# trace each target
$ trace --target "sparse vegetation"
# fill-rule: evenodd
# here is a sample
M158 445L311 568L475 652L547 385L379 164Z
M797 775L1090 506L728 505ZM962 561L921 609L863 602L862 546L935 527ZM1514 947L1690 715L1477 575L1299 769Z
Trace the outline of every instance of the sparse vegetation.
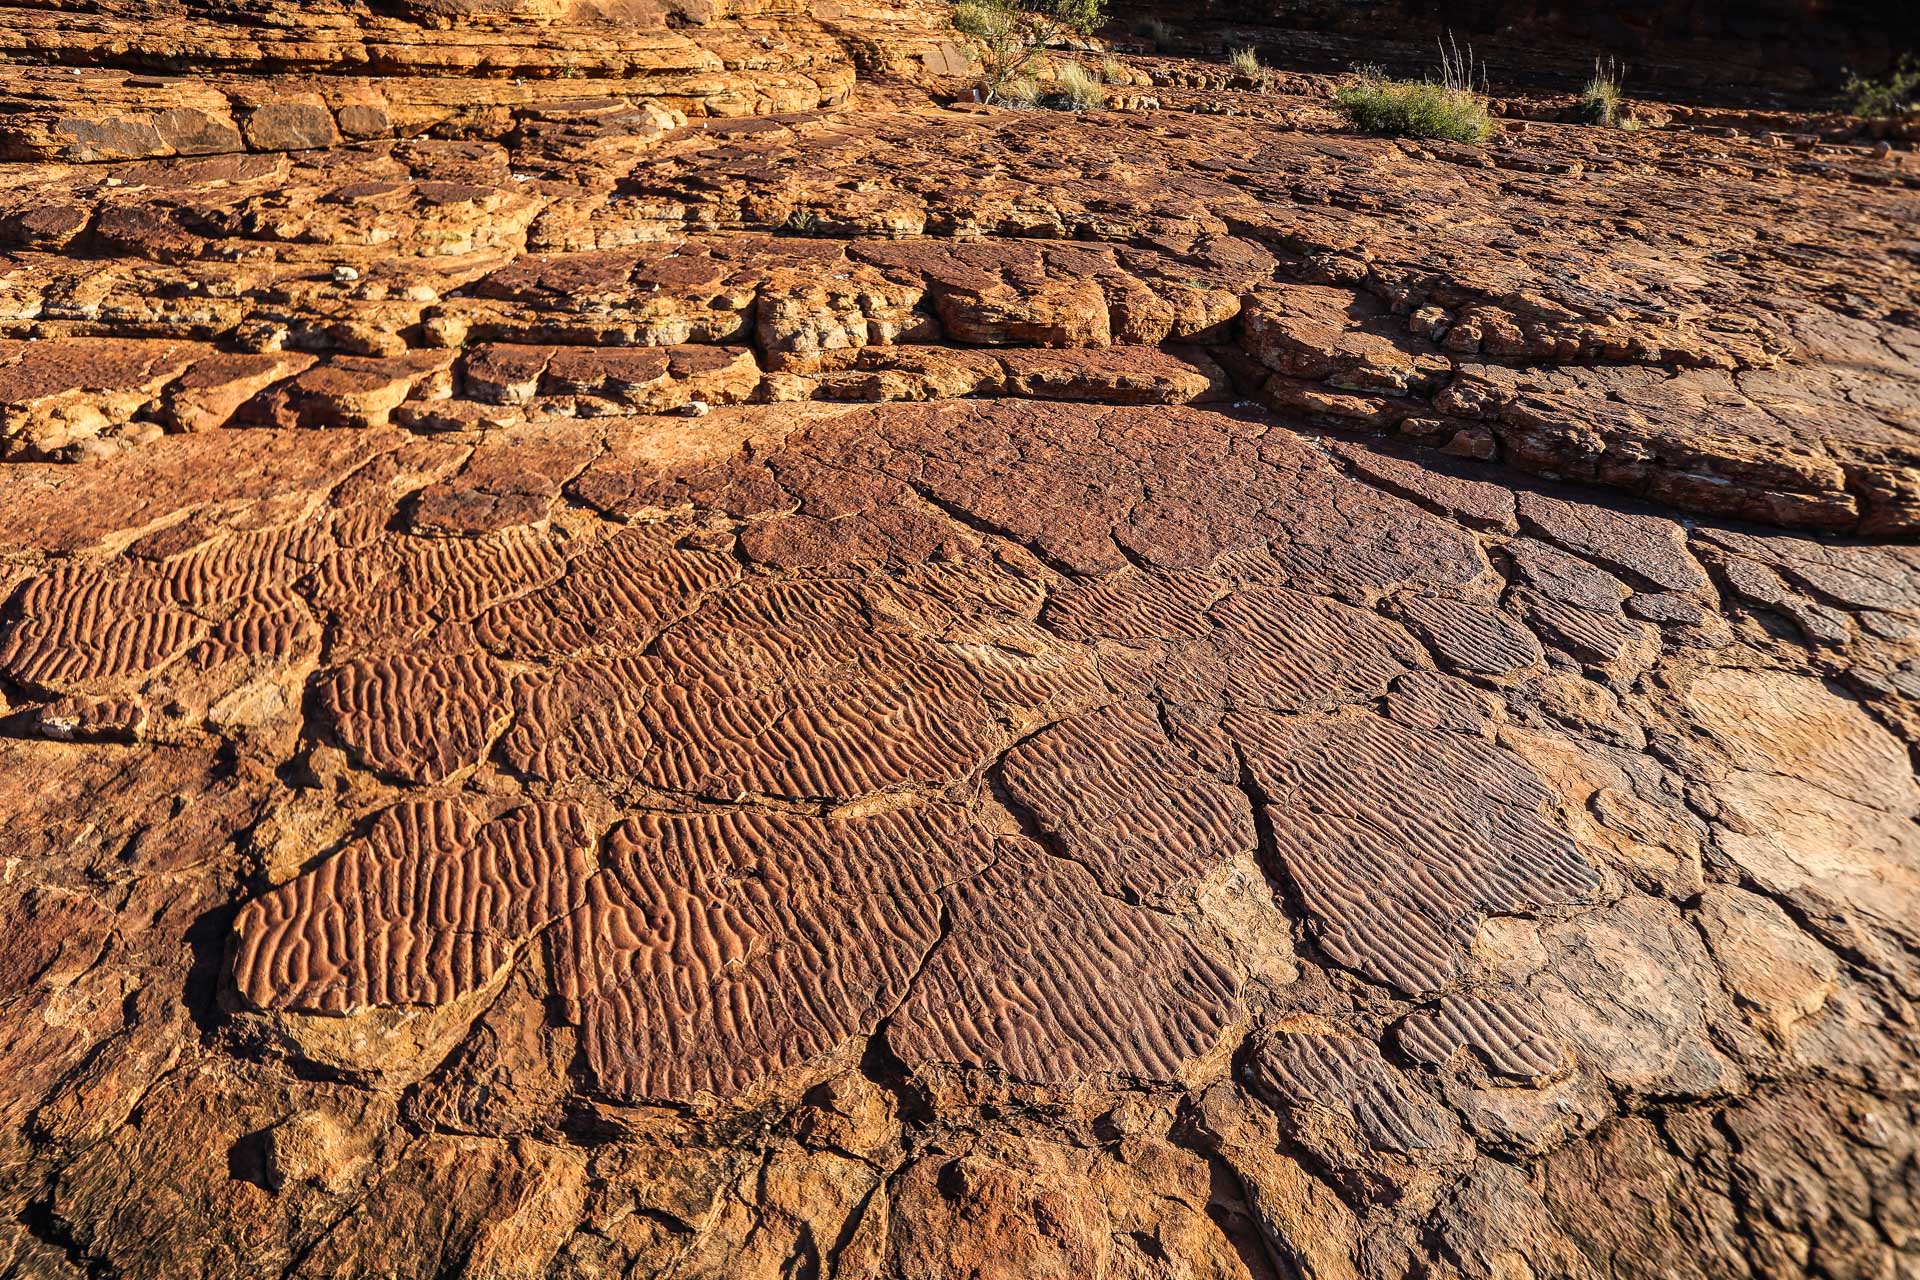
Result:
M1870 118L1893 118L1920 110L1920 61L1911 53L1905 53L1885 77L1874 79L1851 75L1845 86L1849 106L1855 115Z
M1162 51L1172 46L1176 35L1170 25L1158 18L1146 18L1134 26L1134 34L1147 42L1156 51Z
M1578 110L1583 120L1590 124L1611 127L1622 125L1623 89L1625 69L1609 57L1604 62L1596 58L1593 73L1580 96Z
M1100 67L1100 77L1103 82L1110 85L1132 83L1132 75L1122 62L1111 56L1103 58Z
M1068 61L1058 66L1051 91L1042 96L1042 105L1065 110L1095 110L1104 106L1106 98L1105 88L1098 77L1077 61Z
M1029 76L1004 82L993 98L999 105L1022 109L1030 109L1040 105L1041 89L1037 79Z
M1354 80L1335 91L1335 104L1354 126L1366 132L1419 139L1443 139L1472 144L1482 143L1493 129L1485 95L1474 87L1475 68L1470 47L1463 56L1457 46L1442 45L1440 75L1419 82L1391 80L1377 67L1357 67Z
M1104 19L1104 0L963 0L954 8L953 22L958 30L972 38L982 70L980 86L987 102L1019 106L1014 88L1029 81L1047 46L1070 36L1087 36Z
M1232 49L1230 56L1230 66L1239 77L1252 81L1255 85L1263 87L1267 84L1270 73L1260 60L1257 51L1251 47Z

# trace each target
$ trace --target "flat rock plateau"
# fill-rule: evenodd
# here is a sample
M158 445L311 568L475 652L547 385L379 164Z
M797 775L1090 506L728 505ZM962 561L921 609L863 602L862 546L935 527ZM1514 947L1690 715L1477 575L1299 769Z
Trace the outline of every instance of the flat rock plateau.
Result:
M1920 1276L1920 172L1911 137L1830 115L1644 103L1638 131L1571 124L1567 93L1507 98L1485 147L1361 137L1343 126L1321 73L1237 81L1215 43L1156 53L1123 36L1106 111L1001 111L965 101L967 58L933 0L27 0L0 5L0 1277L768 1280L1495 1280Z

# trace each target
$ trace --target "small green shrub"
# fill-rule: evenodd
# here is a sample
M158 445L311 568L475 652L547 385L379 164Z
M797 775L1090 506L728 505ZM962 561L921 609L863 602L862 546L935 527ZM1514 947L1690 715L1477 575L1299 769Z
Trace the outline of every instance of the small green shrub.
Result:
M1099 109L1105 105L1106 96L1105 89L1098 77L1077 61L1068 61L1058 66L1052 91L1043 96L1042 104L1057 109L1080 111Z
M1132 76L1124 64L1112 56L1104 57L1100 66L1100 79L1108 85L1132 83Z
M1844 88L1853 114L1869 118L1893 118L1920 110L1920 64L1910 52L1902 55L1895 67L1883 78L1869 79L1851 75Z
M1088 36L1104 19L1104 0L960 0L951 15L955 28L972 39L982 71L980 85L988 102L1019 106L1008 94L1014 85L1033 79L1032 70L1048 45L1071 36Z
M1472 144L1483 142L1493 127L1484 97L1472 90L1431 82L1392 81L1373 73L1363 73L1336 91L1335 104L1355 128L1371 133L1420 139L1437 138Z
M957 31L981 43L999 38L1001 30L1007 20L1002 8L985 0L962 0L954 6L952 17L953 25Z
M1596 57L1593 74L1581 94L1577 109L1582 119L1589 124L1611 127L1622 125L1623 85L1625 70L1610 58L1603 62Z

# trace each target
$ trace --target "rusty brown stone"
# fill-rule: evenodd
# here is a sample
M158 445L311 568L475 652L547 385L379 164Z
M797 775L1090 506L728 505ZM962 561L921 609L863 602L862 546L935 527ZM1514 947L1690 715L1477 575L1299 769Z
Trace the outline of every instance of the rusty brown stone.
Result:
M1230 41L1305 51L1253 5L1178 16L1188 48L1142 53L1119 14L1105 111L1011 111L967 101L969 56L930 0L391 0L0 3L0 1273L25 1277L817 1277L821 1280L1267 1280L1271 1277L1895 1277L1915 1269L1920 965L1920 368L1910 123L1635 101L1636 130L1576 126L1570 95L1511 88L1485 147L1359 136L1328 107L1328 75L1243 76L1211 56ZM1426 57L1424 20L1308 0L1315 59ZM1702 0L1650 64L1635 95L1722 54L1733 82L1781 44L1752 14L1740 46L1703 44L1727 5ZM1521 4L1497 14L1495 86L1521 65L1550 80L1571 16ZM1834 9L1801 44L1860 54Z

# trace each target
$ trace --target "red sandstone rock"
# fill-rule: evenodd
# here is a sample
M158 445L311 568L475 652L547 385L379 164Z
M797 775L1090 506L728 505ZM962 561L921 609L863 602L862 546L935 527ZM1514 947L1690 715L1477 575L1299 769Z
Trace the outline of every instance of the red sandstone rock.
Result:
M1324 105L1325 79L1281 73L1263 90L1195 59L1133 58L1112 112L945 110L913 82L963 73L937 7L469 0L309 4L0 6L0 649L0 1157L4 1275L1117 1277L1898 1275L1913 1256L1920 705L1916 503L1911 172L1840 143L1812 153L1701 131L1698 108L1636 133L1551 123L1565 102L1509 101L1510 131L1483 149L1351 136Z

